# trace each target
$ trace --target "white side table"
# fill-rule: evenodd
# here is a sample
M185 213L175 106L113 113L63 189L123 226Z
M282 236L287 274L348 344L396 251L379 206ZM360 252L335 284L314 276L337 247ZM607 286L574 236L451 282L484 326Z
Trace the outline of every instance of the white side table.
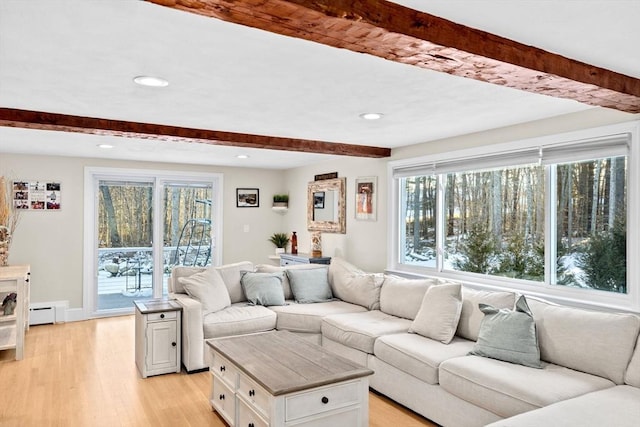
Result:
M181 371L181 306L174 300L154 300L134 301L135 306L136 326L135 336L136 344L136 365L143 379L149 376Z

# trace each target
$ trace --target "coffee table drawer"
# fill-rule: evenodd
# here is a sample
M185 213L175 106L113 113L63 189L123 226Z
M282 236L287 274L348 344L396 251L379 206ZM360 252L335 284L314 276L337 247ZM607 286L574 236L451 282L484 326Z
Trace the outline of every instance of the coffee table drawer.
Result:
M238 384L238 380L239 372L235 365L230 362L225 358L217 353L213 352L213 362L210 368L211 372L218 378L223 381L234 391L236 390Z
M250 408L242 399L238 399L238 422L236 425L239 427L269 427L269 424L259 415Z
M215 409L230 425L234 425L235 421L236 397L234 392L222 381L218 377L214 376L213 379L213 390L211 398L211 404Z
M264 389L244 374L240 374L239 378L238 395L240 395L253 406L256 411L262 416L268 420L269 418L269 407L271 395Z
M361 386L359 382L351 382L338 385L325 387L308 392L298 394L285 398L285 411L286 421L290 421L309 416L314 415L355 404L359 403L361 398Z

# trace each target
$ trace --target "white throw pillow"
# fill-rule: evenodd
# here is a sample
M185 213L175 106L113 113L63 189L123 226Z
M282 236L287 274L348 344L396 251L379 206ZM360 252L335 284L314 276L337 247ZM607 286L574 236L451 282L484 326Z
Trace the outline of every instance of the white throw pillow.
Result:
M372 310L380 309L380 295L381 289L384 279L384 275L380 273L366 273L355 266L340 258L334 257L331 261L329 268L329 281L331 285L334 296L344 301L362 306Z
M449 344L455 335L462 308L461 284L443 284L429 287L424 296L421 306L409 330L410 331L441 342L445 344Z
M219 311L231 305L231 302L228 290L220 274L213 266L203 271L188 277L181 277L178 279L180 283L184 288L188 295L200 302L202 306L202 314L204 315Z

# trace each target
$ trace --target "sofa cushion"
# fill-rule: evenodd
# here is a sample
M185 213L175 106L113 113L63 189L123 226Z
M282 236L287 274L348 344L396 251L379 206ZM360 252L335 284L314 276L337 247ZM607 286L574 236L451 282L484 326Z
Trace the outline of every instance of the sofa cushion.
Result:
M488 291L476 290L463 285L462 292L462 309L456 333L458 336L475 341L478 339L478 334L484 314L479 310L479 303L487 304L499 309L504 308L512 309L514 307L516 296L514 292Z
M440 284L442 285L432 286L428 288L425 294L420 308L416 316L409 329L409 332L414 332L426 337L448 344L452 339L456 331L462 307L461 296L461 284Z
M271 310L263 306L249 305L245 302L234 304L220 311L208 314L203 317L204 339L267 331L275 329L276 323L276 314Z
M409 279L391 275L385 275L380 294L380 310L388 314L413 320L421 307L422 301L427 288L437 283L437 279Z
M328 315L344 313L363 312L367 311L364 307L338 300L320 303L310 304L300 304L294 303L287 305L270 307L277 315L277 324L276 328L279 330L287 330L295 332L315 333L319 334L321 330L322 319Z
M201 303L203 315L210 313L216 312L230 306L231 303L228 291L218 271L213 268L209 268L187 277L179 277L177 280L189 296Z
M634 353L626 371L625 376L625 383L640 388L640 335L637 340Z
M315 303L328 301L334 298L333 297L330 286L328 282L328 278L327 267L314 269L286 270L287 275L295 301L299 303Z
M440 385L448 392L466 401L503 417L508 417L591 392L612 387L614 383L601 377L584 373L553 364L543 364L543 369L536 369L493 359L475 356L468 356L444 361L440 366Z
M625 371L630 361L640 329L640 317L630 314L601 312L556 305L545 301L529 298L529 305L536 321L540 351L542 360L581 371L607 378L618 384L623 384Z
M384 275L380 273L366 273L355 266L338 257L333 257L329 267L329 280L334 296L344 301L363 306L371 310L375 310L380 308L380 293L382 284L384 280Z
M260 264L255 266L255 271L262 273L276 273L280 272L283 273L283 288L285 300L293 300L293 296L290 285L289 280L286 274L286 270L293 269L305 269L326 268L325 266L316 264L296 264L284 266L277 266L265 264Z
M540 355L536 334L536 326L524 296L520 296L516 303L515 310L503 309L498 309L486 304L480 304L480 309L485 315L480 327L478 339L470 354L492 358L535 368L541 368Z
M246 298L251 304L267 306L280 305L284 305L285 301L282 283L283 272L273 273L266 273L244 272L241 278L241 284Z
M628 386L617 386L603 390L592 392L579 397L555 403L545 407L490 424L486 427L535 427L556 425L569 426L604 426L627 427L637 427L640 419L640 389Z
M169 292L184 294L187 293L183 286L179 280L182 277L188 277L200 272L204 271L208 267L198 267L178 266L174 266L171 272L171 276L169 281Z
M455 336L448 345L416 334L404 333L385 335L377 339L374 344L374 355L379 359L433 386L439 383L439 367L442 362L451 358L459 357L468 353L473 346L473 342Z
M373 354L374 343L377 338L383 335L403 332L407 331L411 323L409 320L389 315L378 310L364 312L341 314L326 316L322 321L321 331L323 336L346 346L368 353Z

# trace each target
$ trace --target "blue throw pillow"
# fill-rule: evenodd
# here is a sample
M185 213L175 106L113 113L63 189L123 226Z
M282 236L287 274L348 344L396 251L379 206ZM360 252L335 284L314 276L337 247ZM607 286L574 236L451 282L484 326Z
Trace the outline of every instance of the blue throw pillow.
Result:
M328 280L328 267L313 268L315 269L286 270L287 275L295 301L299 303L310 303L330 301L333 297Z
M243 272L241 279L241 284L246 298L252 305L275 306L285 305L284 291L282 284L283 278L281 273L265 273Z

